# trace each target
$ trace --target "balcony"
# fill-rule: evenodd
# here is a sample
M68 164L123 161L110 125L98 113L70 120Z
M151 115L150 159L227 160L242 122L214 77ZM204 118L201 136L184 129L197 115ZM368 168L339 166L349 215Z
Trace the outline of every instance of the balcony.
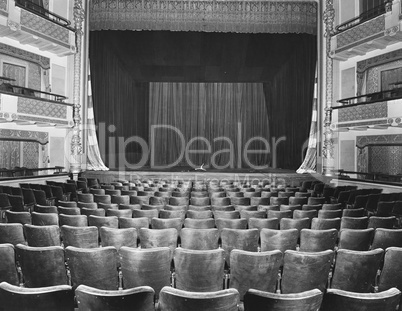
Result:
M402 127L402 111L401 107L402 103L402 88L397 88L395 89L342 99L337 102L341 105L333 107L333 121L331 128L335 131L361 130L374 129L386 129L391 126Z
M28 0L6 0L0 2L0 37L7 37L18 41L22 44L28 44L36 47L41 50L50 52L59 56L69 55L75 53L75 34L74 30L71 26L69 21L45 9L36 5Z
M68 98L61 95L41 91L13 85L3 81L0 85L0 123L10 122L14 122L21 125L36 125L42 127L56 127L67 128L73 126L73 104L63 102ZM4 77L0 77L4 81L11 80Z
M331 39L331 49L330 54L332 58L343 61L356 56L360 56L377 49L383 49L391 44L398 43L402 40L401 21L400 17L401 13L401 3L397 1L385 3L384 7L375 8L373 11L367 12L336 27L336 32Z

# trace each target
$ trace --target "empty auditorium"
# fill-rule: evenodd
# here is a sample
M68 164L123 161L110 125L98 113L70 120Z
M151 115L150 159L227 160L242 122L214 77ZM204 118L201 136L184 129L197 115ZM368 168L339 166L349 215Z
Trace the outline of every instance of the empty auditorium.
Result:
M388 311L402 311L402 5L400 0L0 0L0 311Z

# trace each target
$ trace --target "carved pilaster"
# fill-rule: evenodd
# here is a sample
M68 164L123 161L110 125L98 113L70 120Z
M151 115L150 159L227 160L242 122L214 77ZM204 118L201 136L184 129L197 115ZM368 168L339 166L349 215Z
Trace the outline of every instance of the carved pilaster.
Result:
M75 178L81 170L82 152L82 145L81 114L81 95L80 91L81 81L81 56L82 46L83 28L83 24L85 17L85 12L82 5L82 0L75 0L74 9L74 18L76 42L76 52L74 55L74 74L73 93L74 115L73 119L74 123L73 132L71 138L71 154L70 171Z
M333 86L333 60L330 55L331 47L331 38L334 34L334 21L335 11L333 5L333 0L326 0L326 7L324 13L324 17L325 31L324 35L326 42L325 49L326 47L326 66L325 70L326 74L326 91L324 125L323 123L324 130L323 134L324 138L322 151L323 157L323 174L329 176L333 174L334 164L334 157L333 134L331 127L332 117Z

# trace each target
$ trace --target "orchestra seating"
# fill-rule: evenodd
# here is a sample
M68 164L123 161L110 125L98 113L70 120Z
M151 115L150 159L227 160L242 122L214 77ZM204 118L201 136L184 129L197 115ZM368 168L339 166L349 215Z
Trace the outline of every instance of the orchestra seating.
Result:
M347 305L371 304L382 310L394 310L400 303L402 284L402 237L400 192L390 196L382 196L378 189L341 188L319 183L304 183L299 186L278 188L268 184L252 184L236 182L167 181L157 180L116 181L108 184L81 179L80 181L48 182L45 190L37 190L37 185L21 184L19 196L5 186L0 186L0 201L4 217L0 223L0 300L18 305L20 310L25 310L29 304L58 309L60 302L65 310L106 310L108 305L123 311L134 306L136 310L297 310L318 310L321 305L331 305L331 310L341 310Z

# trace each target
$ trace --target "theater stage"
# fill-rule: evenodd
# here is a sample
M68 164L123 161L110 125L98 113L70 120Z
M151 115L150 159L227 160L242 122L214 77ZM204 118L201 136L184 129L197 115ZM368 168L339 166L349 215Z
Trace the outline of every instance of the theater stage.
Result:
M243 182L249 182L255 184L260 182L281 185L299 186L303 180L314 180L319 179L323 175L315 174L299 174L292 170L270 168L262 170L246 169L206 169L206 171L196 170L190 167L175 167L164 170L159 170L148 167L144 167L139 170L127 170L121 171L117 170L101 171L86 171L82 173L82 177L98 178L100 182L107 183L117 180L124 180L131 181L148 179L157 180L170 180L174 181L181 180L202 181L221 180L225 180Z

